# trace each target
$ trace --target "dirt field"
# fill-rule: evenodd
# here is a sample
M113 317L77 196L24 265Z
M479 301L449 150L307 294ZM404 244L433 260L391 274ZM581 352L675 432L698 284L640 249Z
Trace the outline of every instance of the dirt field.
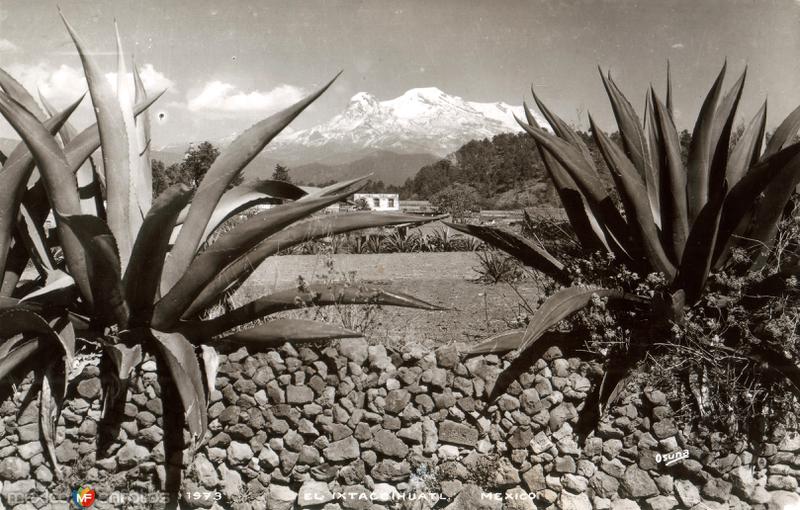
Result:
M374 313L375 322L367 331L368 338L393 344L418 343L431 346L454 342L473 342L509 328L509 324L521 311L520 298L509 284L490 285L476 282L478 274L472 269L479 264L475 253L460 252L452 253L375 254L363 255L342 254L333 256L333 275L329 270L324 256L306 255L275 257L267 260L242 287L234 298L235 302L242 302L275 290L296 286L298 274L308 281L318 281L326 277L354 271L358 281L383 286L392 282L392 288L451 309L446 311L432 312L386 307ZM537 291L533 283L521 283L516 289L529 302L535 303ZM357 315L344 320L364 321L363 312L346 311ZM340 318L337 311L330 311L329 319L335 321Z

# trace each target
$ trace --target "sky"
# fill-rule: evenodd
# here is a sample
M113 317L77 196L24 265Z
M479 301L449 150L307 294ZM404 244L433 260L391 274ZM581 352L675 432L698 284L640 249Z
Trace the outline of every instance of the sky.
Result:
M195 140L224 138L283 108L343 70L335 85L291 126L297 130L315 125L342 111L354 94L365 90L381 100L393 98L411 88L433 86L471 101L502 101L516 105L529 98L531 83L559 115L581 127L588 125L587 111L609 130L614 121L596 66L608 69L639 110L651 82L660 94L664 94L667 59L671 62L678 127L691 129L703 98L726 58L729 66L728 84L748 65L748 77L738 121L750 120L766 97L769 105L768 127L775 127L800 101L800 1L733 0L563 1L527 0L479 1L475 0L369 1L307 0L299 1L189 0L80 1L74 0L0 0L0 66L34 92L37 86L52 103L62 106L85 91L79 59L58 16L57 3L112 79L116 69L114 19L118 22L124 49L136 59L149 90L169 88L153 109L155 147ZM88 97L75 121L79 127L90 122ZM14 132L0 120L0 137Z

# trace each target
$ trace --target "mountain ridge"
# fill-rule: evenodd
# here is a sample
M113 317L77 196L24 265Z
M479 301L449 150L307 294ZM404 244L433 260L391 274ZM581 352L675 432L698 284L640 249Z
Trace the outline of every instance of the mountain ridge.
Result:
M522 132L514 117L524 118L523 106L511 106L504 102L484 102L468 101L458 96L448 94L437 87L411 88L396 98L380 101L372 94L362 91L353 95L340 113L321 123L303 130L285 130L270 143L259 157L291 166L313 164L340 166L365 158L378 151L387 151L396 154L431 154L440 158L447 156L469 141L489 138L502 133ZM210 142L225 147L236 137L237 132ZM165 152L184 152L189 143L162 147ZM544 123L538 113L534 113L538 121Z
M523 108L502 102L486 103L468 101L458 96L450 95L435 87L411 88L397 98L381 101L368 92L359 92L352 96L344 110L327 121L310 128L279 135L264 152L271 157L295 164L333 158L347 162L343 155L348 154L363 157L365 152L383 150L401 154L426 153L444 158L469 140L489 138L497 134L522 131L514 118L524 116Z

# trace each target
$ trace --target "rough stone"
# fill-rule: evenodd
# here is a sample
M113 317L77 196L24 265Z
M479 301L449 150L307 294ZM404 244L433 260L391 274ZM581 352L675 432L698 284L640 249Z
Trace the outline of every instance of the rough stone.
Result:
M470 425L457 423L449 420L446 420L439 424L438 431L438 437L439 441L463 446L473 447L477 444L478 436L478 431Z
M522 478L524 483L530 492L536 492L540 491L546 488L545 481L545 477L543 472L543 468L540 464L536 464L529 470L523 473Z
M396 435L390 431L385 430L381 430L374 435L373 444L373 449L377 452L390 457L401 458L405 458L408 453L408 446Z
M138 445L132 442L127 442L116 454L118 466L125 468L133 467L147 459L150 454L150 450L143 446Z
M649 510L671 510L679 504L676 498L672 496L659 495L648 499L645 502L645 507Z
M0 461L0 480L14 481L28 478L30 475L30 464L19 458L13 457L9 457Z
M654 423L652 427L652 431L656 438L661 439L665 439L669 437L673 436L677 433L677 429L673 421L668 419L665 419Z
M614 497L617 493L619 489L619 483L617 479L601 471L597 471L590 480L590 485L599 496L609 498Z
M298 494L286 486L277 484L270 484L266 497L266 508L273 510L289 510L294 509Z
M727 502L730 498L732 488L732 484L730 482L717 478L712 478L702 487L702 495L709 499L710 499L722 502Z
M213 464L202 454L198 454L195 458L193 465L194 472L197 477L197 479L205 488L210 489L215 488L220 482L218 474Z
M404 460L405 461L400 462L389 459L385 459L377 463L373 468L370 475L376 480L386 482L396 482L405 481L410 474L411 470L409 462Z
M644 471L634 464L627 467L621 481L621 486L625 494L634 498L643 498L658 495L658 489L655 483L646 471Z
M338 350L341 355L358 365L363 365L367 360L369 356L368 345L367 340L363 338L354 338L342 341L338 347Z
M287 403L292 404L304 404L312 402L314 398L313 390L307 386L289 385L286 390L286 395Z
M327 460L335 462L357 459L359 457L360 451L359 444L353 436L334 442L324 449L323 454Z
M396 389L389 392L385 399L384 410L387 412L394 414L399 414L404 410L411 400L411 396L407 390L401 389Z
M253 456L253 452L251 448L248 444L232 441L227 449L228 458L231 463L235 465L249 463Z
M702 499L696 486L688 480L679 480L674 481L675 494L680 503L686 507L691 507L701 502Z
M498 462L495 468L494 478L495 486L501 488L505 488L518 485L520 484L520 478L518 469L513 466L507 458L501 458Z
M89 378L79 382L77 386L77 393L82 397L88 400L94 400L100 396L102 388L101 383L99 378Z
M561 492L558 498L558 508L562 510L590 510L592 507L591 502L588 495L584 493L580 494L572 494L568 492Z

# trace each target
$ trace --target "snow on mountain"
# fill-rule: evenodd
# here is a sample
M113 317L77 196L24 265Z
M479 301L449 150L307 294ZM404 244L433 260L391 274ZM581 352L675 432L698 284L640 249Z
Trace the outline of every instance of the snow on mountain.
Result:
M360 92L353 96L344 111L326 122L311 128L282 134L268 146L266 153L269 157L293 162L306 162L318 160L352 160L374 151L383 150L404 154L430 153L442 157L452 152L471 139L490 138L496 134L522 131L512 116L525 117L522 107L500 103L485 103L471 102L446 93L434 87L412 89L394 99L379 101L368 92Z

